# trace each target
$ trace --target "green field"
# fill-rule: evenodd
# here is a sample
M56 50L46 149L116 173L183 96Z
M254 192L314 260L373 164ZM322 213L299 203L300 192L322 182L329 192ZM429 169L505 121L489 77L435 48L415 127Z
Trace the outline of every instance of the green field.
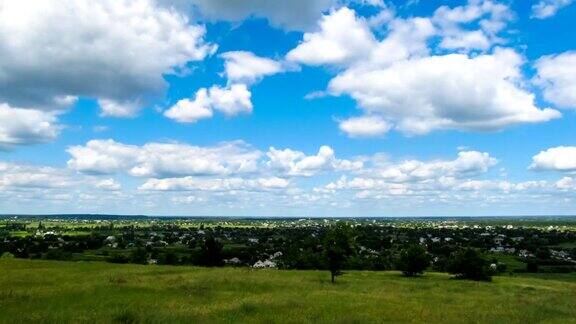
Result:
M105 263L41 261L2 259L0 263L0 322L47 322L52 323L75 322L326 322L425 322L530 323L538 322L555 323L576 322L576 275L540 275L532 277L495 277L492 283L454 280L445 274L429 273L420 278L405 278L394 272L349 271L334 284L329 283L328 273L316 271L253 270L245 268L206 268L159 266L117 265Z

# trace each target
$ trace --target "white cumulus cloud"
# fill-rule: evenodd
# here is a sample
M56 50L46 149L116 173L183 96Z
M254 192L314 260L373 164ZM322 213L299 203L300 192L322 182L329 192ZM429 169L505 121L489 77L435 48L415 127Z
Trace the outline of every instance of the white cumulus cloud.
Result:
M347 171L360 169L364 164L360 161L354 161L339 159L335 157L334 150L328 146L321 146L317 154L308 156L302 152L289 149L285 149L281 150L271 147L266 154L270 160L266 164L273 169L279 170L289 176L311 176L322 171Z
M233 84L225 87L213 86L210 89L202 88L197 91L193 100L187 98L180 100L173 106L164 112L165 116L176 121L186 123L193 123L200 119L208 118L212 117L214 109L228 116L233 116L242 113L250 113L253 108L251 100L251 93L245 84Z
M537 70L536 83L543 88L544 99L562 108L569 108L576 109L576 52L572 51L557 55L545 56L536 61L535 66Z
M534 102L534 95L520 87L522 58L512 50L500 49L493 54L470 57L464 54L453 54L441 56L435 56L399 61L386 68L370 70L366 69L349 69L335 77L329 84L330 91L335 95L348 94L357 101L363 110L373 115L378 114L395 123L395 127L401 131L410 134L425 134L431 131L441 129L451 129L481 131L498 130L514 124L543 122L560 117L560 112L550 109L539 109Z
M367 55L375 45L376 41L366 21L362 17L357 17L354 11L346 7L343 7L323 17L319 23L320 30L316 32L305 33L301 43L287 54L287 59L293 61L310 65L337 64L345 64Z
M5 104L0 104L0 147L7 147L15 145L21 145L45 142L55 139L58 135L62 127L57 121L57 116L52 112L46 112L38 110L17 108Z
M485 152L471 151L460 151L456 159L452 160L439 160L431 161L407 160L395 163L376 161L375 166L361 171L363 174L367 174L377 178L381 178L394 183L413 182L422 181L432 179L440 179L443 177L453 177L458 178L485 173L499 161Z
M557 147L554 147L540 152L532 158L533 161L530 167L531 169L540 170L572 171L576 171L576 147L572 146L561 146Z
M201 60L214 51L216 47L203 41L205 30L203 26L190 24L187 17L175 11L159 7L155 0L52 0L48 1L22 0L0 0L0 100L14 106L42 109L61 109L62 98L86 97L100 100L104 115L124 117L134 115L147 99L161 94L166 87L163 75L185 70L188 62ZM136 106L137 99L143 102Z
M75 146L68 148L71 158L68 162L68 167L81 172L91 174L111 174L121 172L138 177L162 177L196 175L226 175L255 172L261 153L251 148L242 142L230 142L211 147L200 147L183 144L157 143L149 143L142 146L130 145L119 143L112 140L91 140L84 146Z

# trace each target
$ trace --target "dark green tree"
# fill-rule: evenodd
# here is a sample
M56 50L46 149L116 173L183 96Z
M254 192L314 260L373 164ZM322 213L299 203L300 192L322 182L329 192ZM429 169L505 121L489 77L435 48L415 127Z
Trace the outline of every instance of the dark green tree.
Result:
M430 257L426 250L420 245L412 245L402 250L398 259L397 264L397 268L402 271L404 275L410 277L419 275L423 273L427 268L430 264Z
M489 262L476 249L470 248L466 248L455 253L451 259L449 260L447 269L449 273L454 274L457 278L464 279L490 281L491 279L491 272L489 268Z
M223 266L224 264L222 251L223 249L222 243L215 238L211 235L206 237L201 246L200 254L199 259L199 263L204 266L214 267L215 266Z
M352 236L351 234L352 230L346 223L338 223L330 228L326 234L323 245L328 268L331 274L331 282L334 283L336 276L342 275L342 269L347 258L352 254L353 250Z

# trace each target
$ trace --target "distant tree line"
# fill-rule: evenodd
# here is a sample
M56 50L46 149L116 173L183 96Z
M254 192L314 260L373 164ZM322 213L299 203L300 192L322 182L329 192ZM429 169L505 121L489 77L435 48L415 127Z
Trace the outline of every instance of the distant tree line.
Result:
M0 225L0 254L9 257L60 260L83 260L121 263L214 266L251 266L260 261L267 261L275 267L282 269L307 269L324 270L330 272L330 280L334 281L347 270L398 270L408 277L418 276L432 270L452 273L456 278L479 280L489 280L490 276L507 271L507 265L495 259L495 253L487 254L497 239L499 245L527 251L527 257L517 259L524 263L525 267L514 271L542 272L547 271L575 271L574 263L570 258L576 259L576 248L571 249L569 244L576 242L576 234L570 231L542 230L531 228L510 228L498 227L488 230L483 228L399 227L385 225L345 222L296 227L235 227L213 226L182 227L175 224L153 224L149 226L118 225L112 222L90 227L82 225L90 234L74 235L58 234L58 228L41 223L33 230L23 222ZM559 259L556 251L549 246L567 245L561 252L565 254L565 259ZM22 231L28 231L30 235L10 235Z

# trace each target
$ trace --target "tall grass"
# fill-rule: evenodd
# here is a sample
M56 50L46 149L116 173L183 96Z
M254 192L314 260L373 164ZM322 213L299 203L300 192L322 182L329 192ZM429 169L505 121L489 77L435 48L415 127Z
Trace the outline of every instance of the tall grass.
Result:
M533 323L537 322L562 323L576 322L576 277L568 275L557 277L496 277L492 283L452 280L447 274L429 273L419 278L406 278L395 272L376 272L352 271L339 278L336 284L331 284L328 272L303 271L254 270L241 268L206 268L159 266L119 265L104 263L40 261L10 259L0 261L0 322L45 322L56 323L79 322L117 322L126 323L155 322L185 323L196 322L267 322L297 323L308 322L341 323L369 322L500 323Z

